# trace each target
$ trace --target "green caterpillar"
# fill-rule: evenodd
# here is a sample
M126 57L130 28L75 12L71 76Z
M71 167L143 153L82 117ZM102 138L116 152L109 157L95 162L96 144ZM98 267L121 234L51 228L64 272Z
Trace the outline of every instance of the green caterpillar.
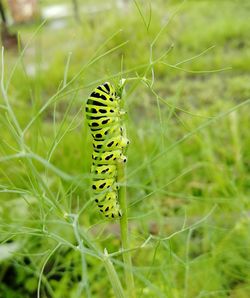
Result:
M118 198L117 175L117 164L120 162L126 162L127 158L123 155L125 147L130 143L124 135L124 129L122 126L122 116L124 113L120 106L120 99L117 95L113 86L108 82L103 83L105 84L100 85L91 93L86 105L86 115L93 139L93 148L91 173L93 178L92 187L96 202L101 212L108 218L117 218L122 216L122 212L119 205Z

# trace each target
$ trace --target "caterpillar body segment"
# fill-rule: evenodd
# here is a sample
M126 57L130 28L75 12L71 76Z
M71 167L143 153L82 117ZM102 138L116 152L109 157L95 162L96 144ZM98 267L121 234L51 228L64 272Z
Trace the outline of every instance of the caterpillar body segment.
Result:
M93 164L91 168L91 172L97 177L101 179L113 177L115 177L117 173L116 165L97 165Z
M106 94L108 93L101 92L97 93L93 92L90 96L88 100L89 104L90 105L99 106L103 106L107 107L108 106L112 108L119 108L119 104L117 100L114 100L113 96Z
M123 215L119 205L118 197L117 174L117 167L118 163L127 161L126 157L123 153L129 142L125 135L125 131L122 125L122 117L125 113L120 107L120 99L116 94L114 87L109 83L107 82L95 88L95 89L90 95L85 108L87 121L90 128L93 139L93 145L94 149L92 155L92 163L91 172L93 180L92 181L92 189L95 200L100 211L108 218L118 218Z
M97 192L101 192L113 186L115 182L115 178L107 178L105 179L99 179L95 181L96 180L93 180L92 185L92 189L93 189Z
M94 151L93 151L92 155L93 163L100 165L104 165L107 164L112 165L116 165L118 161L119 162L122 162L120 161L126 162L126 157L123 155L121 150L116 150L112 151L106 151L102 153Z
M101 196L97 196L95 200L100 210L105 216L105 217L112 218L117 218L122 216L122 212L119 205L117 191L110 191L105 194L106 195Z
M89 127L90 127L91 131L94 131L98 129L106 127L110 127L119 123L120 119L117 115L117 117L112 117L90 116L86 113Z
M94 130L92 131L92 135L93 139L97 141L100 140L108 142L109 141L107 137L107 135L114 137L115 136L121 136L121 132L120 127L119 125L115 125L113 126L107 126L103 128L98 128L100 129Z
M98 106L89 104L86 110L86 114L91 116L95 117L95 115L98 115L99 118L101 114L102 115L105 117L119 117L119 116L124 113L117 108L105 106Z
M93 142L93 146L95 151L99 151L101 152L109 150L116 150L120 148L124 148L129 144L129 140L126 138L120 135L118 136L116 136L104 141L96 140L94 138Z

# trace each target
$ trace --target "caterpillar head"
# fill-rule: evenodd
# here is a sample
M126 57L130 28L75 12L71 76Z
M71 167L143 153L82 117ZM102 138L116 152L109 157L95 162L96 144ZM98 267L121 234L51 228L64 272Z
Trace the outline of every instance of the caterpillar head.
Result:
M105 92L111 96L115 97L116 96L116 92L114 87L108 82L106 82L102 84L97 87L96 89L101 90Z

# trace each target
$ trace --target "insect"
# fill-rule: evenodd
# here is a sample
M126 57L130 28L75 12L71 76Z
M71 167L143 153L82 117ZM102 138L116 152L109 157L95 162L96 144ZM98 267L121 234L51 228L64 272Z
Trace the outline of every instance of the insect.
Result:
M120 103L121 99L118 97L114 88L108 81L97 87L95 89L90 95L85 108L87 121L90 128L93 139L93 147L91 172L93 180L92 183L92 188L95 200L101 212L108 218L117 218L122 216L122 212L119 205L118 198L117 173L117 164L120 162L126 162L127 158L123 154L126 147L129 143L128 139L124 135L124 129L122 125L122 116L124 112L121 108Z

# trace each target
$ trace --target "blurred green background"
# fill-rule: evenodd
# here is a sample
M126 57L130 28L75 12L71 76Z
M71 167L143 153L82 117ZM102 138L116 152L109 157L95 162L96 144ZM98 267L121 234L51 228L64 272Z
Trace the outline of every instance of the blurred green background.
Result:
M131 245L137 297L218 297L247 298L250 292L250 219L249 215L250 175L249 101L250 97L250 1L191 1L89 1L69 1L40 1L36 21L11 24L10 10L4 2L9 23L9 33L18 33L19 45L4 50L1 67L0 162L0 297L40 297L72 297L85 297L84 284L87 273L91 297L115 297L102 262L94 256L92 243L102 251L107 248L110 253L120 252L120 239L118 222L104 220L90 196L91 139L83 112L87 97L97 85L108 80L115 85L122 78L128 79L124 97L127 114L125 118L128 136L131 142L128 152L128 198ZM79 214L80 230L86 246L86 271L83 270L72 224L68 222L64 214ZM123 282L123 268L119 253L113 259L116 270Z

